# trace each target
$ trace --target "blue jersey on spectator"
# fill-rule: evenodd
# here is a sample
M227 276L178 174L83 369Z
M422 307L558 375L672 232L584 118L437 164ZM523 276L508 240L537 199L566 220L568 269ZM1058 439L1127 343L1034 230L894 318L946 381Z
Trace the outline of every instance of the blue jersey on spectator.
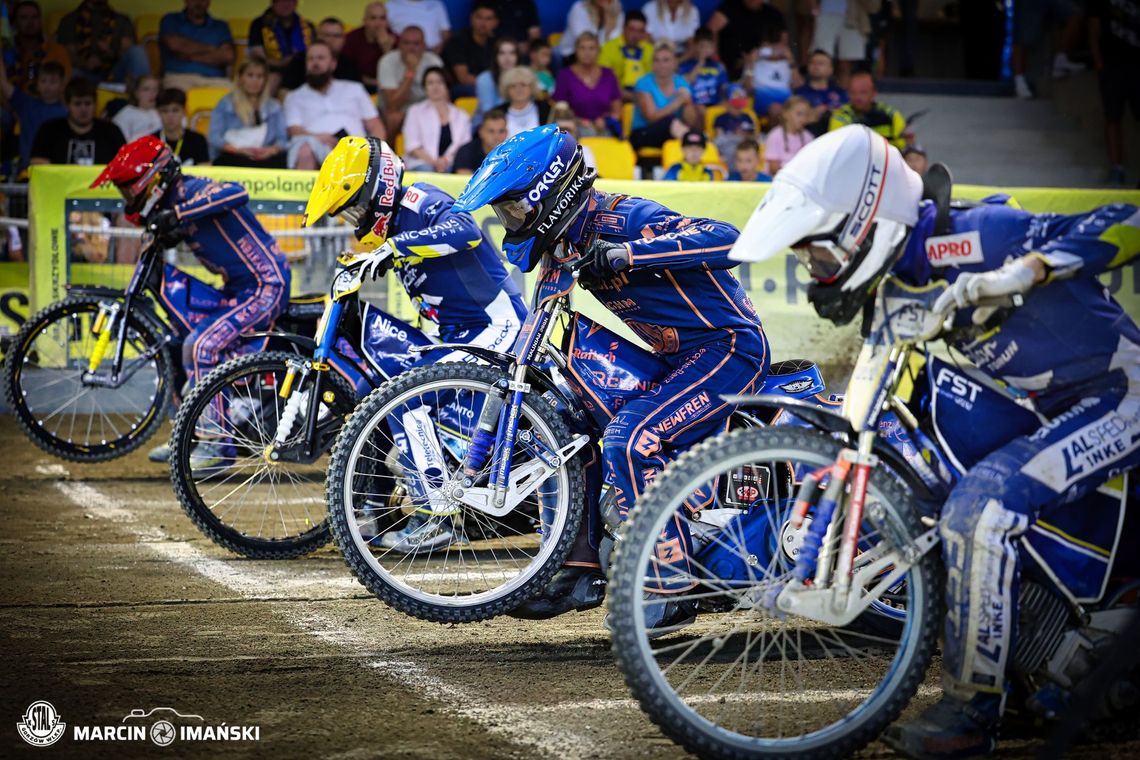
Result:
M772 177L764 173L758 172L756 178L751 181L760 182L772 182ZM733 171L728 176L728 181L744 181L739 172Z
M795 95L805 98L813 109L823 104L830 110L835 110L848 102L847 93L830 81L828 85L824 90L816 90L806 83L793 91Z
M747 131L756 131L757 125L751 116L747 113L742 112L738 115L726 112L717 117L714 121L713 126L715 131L727 134L737 134Z
M200 43L214 47L233 42L232 36L228 23L208 15L203 24L195 24L190 20L185 11L163 15L160 24L159 36L174 35L188 38ZM188 74L196 74L208 77L226 77L225 67L205 64L187 60L174 55L170 50L162 45L161 56L165 73Z
M46 121L67 116L66 106L61 102L48 104L37 98L29 95L19 89L15 89L10 100L11 111L15 114L20 124L19 147L20 168L27 167L35 135L41 125Z
M705 106L714 105L721 102L724 90L728 83L727 71L721 63L714 61L707 61L705 65L700 68L695 78L691 83L694 103ZM682 63L678 71L683 76L687 76L697 65L697 61L693 58Z
M647 73L638 80L633 89L634 92L646 92L650 94L656 107L661 109L675 96L667 96L660 90L652 73ZM640 109L635 106L630 129L638 129L648 124ZM673 82L675 90L685 89L692 91L688 81L678 75L674 75Z

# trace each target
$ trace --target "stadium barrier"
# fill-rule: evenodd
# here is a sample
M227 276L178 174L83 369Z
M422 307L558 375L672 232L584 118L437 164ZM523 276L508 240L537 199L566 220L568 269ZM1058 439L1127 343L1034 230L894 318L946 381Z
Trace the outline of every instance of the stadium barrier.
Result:
M30 307L33 311L63 296L67 281L123 285L130 270L129 257L114 265L85 263L81 224L96 218L98 228L119 230L110 219L121 205L114 189L88 190L99 169L95 167L43 166L33 168L31 179L31 272ZM204 167L191 169L191 173L244 184L262 220L295 260L295 289L324 290L331 275L332 256L352 243L346 227L338 224L299 233L300 217L316 173ZM859 342L855 325L841 330L816 317L806 299L806 275L790 253L765 263L739 267L738 272L763 320L776 357L837 358L852 355ZM742 227L768 187L764 184L720 183L711 186L672 182L598 181L599 189L651 198L686 215L715 217ZM962 185L955 187L955 197L979 199L996 192L1008 192L1026 209L1035 212L1076 213L1113 202L1140 203L1139 191L1002 188ZM1132 315L1140 315L1140 267L1131 267L1104 275L1104 283ZM385 283L387 308L406 319L415 320L417 315L394 277ZM628 335L633 335L589 295L579 297L576 304L583 312ZM407 181L426 180L456 195L467 181L464 176L408 173ZM477 221L497 246L504 230L492 212L487 207L474 213ZM0 273L0 288L7 292L16 275ZM135 231L106 233L109 246ZM533 279L514 272L528 297ZM76 214L92 215L77 220Z

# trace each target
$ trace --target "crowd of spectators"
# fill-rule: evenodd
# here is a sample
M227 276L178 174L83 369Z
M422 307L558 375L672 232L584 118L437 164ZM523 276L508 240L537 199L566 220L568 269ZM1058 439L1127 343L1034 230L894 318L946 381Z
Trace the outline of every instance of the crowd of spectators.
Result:
M20 0L11 5L13 43L0 72L4 119L15 120L19 136L6 146L11 178L35 163L101 163L125 142L150 133L164 138L186 163L250 167L315 169L343 135L376 136L398 147L410 169L471 173L489 150L508 137L541 124L557 123L582 138L601 137L629 141L644 170L658 169L669 180L766 180L814 137L845 124L864 123L903 149L914 141L901 114L878 99L873 75L862 67L879 0L807 0L783 5L808 14L814 31L791 42L784 14L763 0L724 0L704 18L691 0L650 0L637 10L617 0L580 0L567 4L565 27L557 36L544 37L534 0L473 0L463 26L455 29L441 0L390 0L366 3L358 19L307 19L297 12L297 0L271 0L238 40L232 24L210 14L210 0L184 0L184 9L164 15L157 31L160 70L155 72L130 20L104 0L84 0L47 33L36 0ZM191 129L187 96L202 88L225 88L229 93L213 100L203 134ZM96 84L118 83L122 93L96 115ZM660 166L668 142L682 157L674 166ZM926 154L912 145L907 159L923 164Z

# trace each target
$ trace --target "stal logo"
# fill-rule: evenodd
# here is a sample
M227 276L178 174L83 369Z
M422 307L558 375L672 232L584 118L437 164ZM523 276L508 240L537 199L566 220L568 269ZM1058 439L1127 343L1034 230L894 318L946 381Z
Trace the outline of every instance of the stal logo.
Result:
M20 736L29 744L42 747L52 745L61 738L66 729L66 725L61 719L59 714L51 703L40 700L32 703L27 709L22 719L17 725Z
M796 394L807 390L814 386L814 381L809 378L803 378L786 383L779 386L784 392L791 394Z
M938 267L957 266L963 264L984 263L984 257L979 234L976 230L952 235L931 237L926 242L926 253L931 266Z

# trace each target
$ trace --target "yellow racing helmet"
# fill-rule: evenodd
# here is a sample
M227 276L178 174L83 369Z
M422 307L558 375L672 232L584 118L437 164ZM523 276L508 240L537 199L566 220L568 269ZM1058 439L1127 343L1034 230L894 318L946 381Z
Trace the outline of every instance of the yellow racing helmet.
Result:
M378 247L386 241L395 207L401 194L404 163L386 143L378 138L343 137L324 160L306 205L303 226L311 226L324 215L340 216L354 226L356 239L367 247Z

